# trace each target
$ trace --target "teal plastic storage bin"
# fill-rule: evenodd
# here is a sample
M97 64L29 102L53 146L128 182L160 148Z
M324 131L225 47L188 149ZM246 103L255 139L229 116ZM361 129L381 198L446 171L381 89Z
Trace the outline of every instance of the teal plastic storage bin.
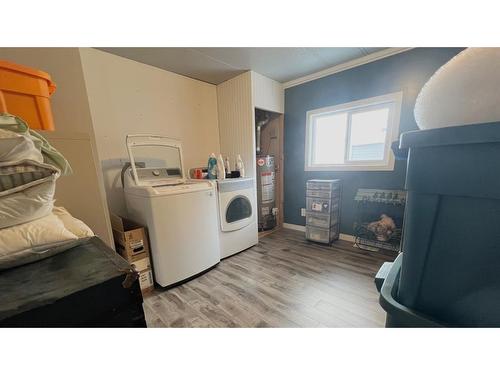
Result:
M403 243L404 256L401 267L397 300L403 305L451 326L475 326L500 327L500 123L489 123L410 132L402 134L399 147L409 149L406 183L407 197Z
M397 299L400 277L401 265L403 258L403 254L399 254L395 261L391 263L384 263L377 275L375 282L380 292L380 296L379 300L382 307L386 312L386 327L391 328L432 328L445 327L444 324L436 320L417 311L411 309L401 304Z

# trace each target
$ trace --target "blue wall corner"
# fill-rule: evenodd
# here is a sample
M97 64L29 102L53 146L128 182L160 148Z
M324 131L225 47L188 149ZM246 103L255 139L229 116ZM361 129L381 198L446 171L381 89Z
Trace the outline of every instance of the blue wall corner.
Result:
M344 103L399 91L403 91L403 99L400 122L400 133L417 129L413 111L417 96L423 86L436 70L460 52L464 48L418 48L293 87L285 89L284 182L284 222L305 226L305 218L300 216L300 209L305 207L305 185L307 180L315 178L326 179L338 178L342 180L343 190L341 209L341 233L353 234L353 226L355 215L354 197L358 188L404 189L406 161L396 160L394 171L338 172L304 172L304 165L306 112L310 110Z

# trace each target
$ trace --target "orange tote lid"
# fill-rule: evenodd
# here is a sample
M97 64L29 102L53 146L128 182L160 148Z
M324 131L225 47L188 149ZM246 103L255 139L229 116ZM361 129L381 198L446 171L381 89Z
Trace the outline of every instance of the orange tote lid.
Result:
M47 73L43 71L39 70L26 66L18 64L5 60L0 60L0 69L4 69L13 71L43 79L47 81L48 88L50 94L54 93L56 89L55 83L51 80L51 76Z

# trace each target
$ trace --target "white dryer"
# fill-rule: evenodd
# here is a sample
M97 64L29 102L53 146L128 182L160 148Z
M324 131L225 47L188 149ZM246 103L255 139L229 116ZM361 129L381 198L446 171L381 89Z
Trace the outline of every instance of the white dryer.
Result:
M184 178L181 145L179 141L159 136L145 135L128 135L127 146L132 167L124 173L124 186L127 209L130 218L148 228L155 281L164 287L179 283L200 273L217 264L220 260L219 232L217 226L217 200L215 184L209 181L187 182Z
M255 182L253 178L235 178L233 179L217 180L218 189L219 233L222 259L242 251L258 243L258 231L257 224Z

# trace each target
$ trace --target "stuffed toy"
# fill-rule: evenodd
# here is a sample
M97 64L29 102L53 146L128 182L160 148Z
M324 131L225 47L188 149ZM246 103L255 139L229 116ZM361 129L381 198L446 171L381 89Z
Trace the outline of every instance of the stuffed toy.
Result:
M382 241L385 242L389 241L393 234L396 226L392 218L385 214L380 215L380 220L369 223L367 227L368 230L374 233L378 241Z

